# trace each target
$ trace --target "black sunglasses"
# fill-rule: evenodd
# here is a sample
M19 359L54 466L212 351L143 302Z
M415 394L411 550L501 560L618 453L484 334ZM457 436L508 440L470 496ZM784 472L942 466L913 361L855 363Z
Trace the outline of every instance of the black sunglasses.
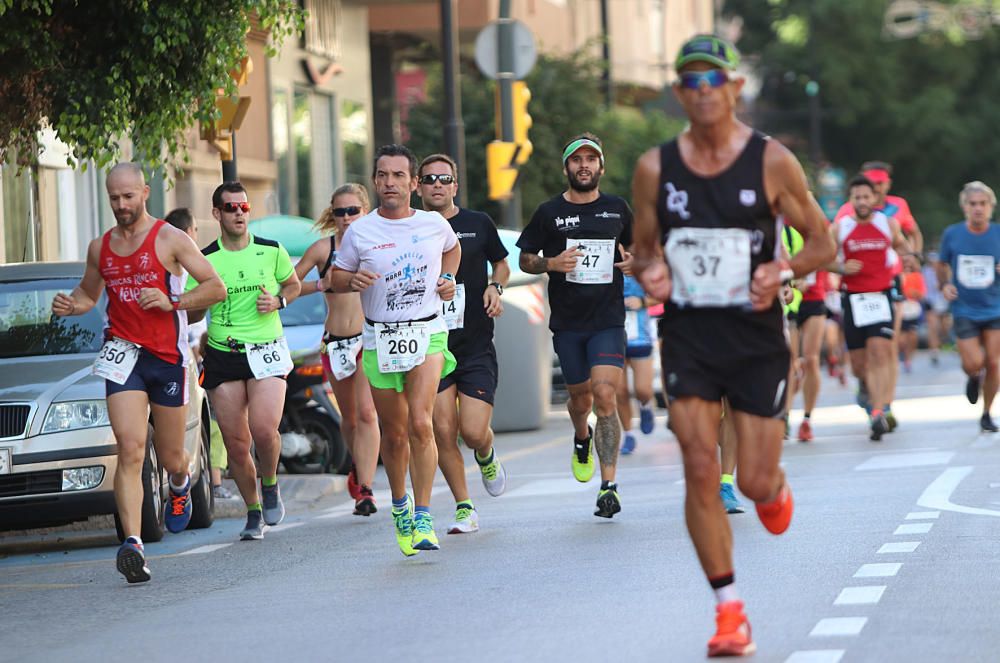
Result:
M351 216L359 214L362 210L360 206L349 206L347 207L339 207L333 209L333 216L338 217Z
M443 185L450 185L456 180L451 174L427 174L420 177L420 183L426 185L432 185L439 181Z

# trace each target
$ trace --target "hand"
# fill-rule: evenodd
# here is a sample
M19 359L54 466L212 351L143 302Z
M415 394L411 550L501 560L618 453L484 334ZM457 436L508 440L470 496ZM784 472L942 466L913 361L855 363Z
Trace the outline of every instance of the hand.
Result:
M649 267L636 277L648 296L656 300L664 302L668 301L671 297L672 281L666 262L656 261Z
M436 290L443 301L450 301L454 298L455 290L455 281L438 277Z
M631 310L640 310L643 306L643 299L639 297L628 296L630 297L625 297L624 302L626 309Z
M256 305L258 314L264 315L280 309L280 299L276 296L271 295L266 289L264 285L260 285L261 292L257 299Z
M567 249L555 257L548 259L548 271L566 273L573 271L576 267L577 259L585 254L576 247L572 247Z
M352 291L361 292L374 283L381 276L378 274L361 268L349 281L349 285Z
M795 295L795 289L790 286L782 286L781 291L781 295L782 301L785 305L789 305L794 301Z
M318 279L316 282L316 292L321 293L332 288L333 275L335 270L331 268L327 270L326 274Z
M946 284L940 289L945 299L949 301L954 301L958 298L958 294L957 287L952 284Z
M859 260L855 259L850 259L845 262L843 268L843 273L846 275L851 275L859 273L863 267L863 263Z
M631 276L633 273L632 267L633 263L633 258L632 254L626 251L623 251L623 261L614 264L614 267L618 268L625 275Z
M76 302L71 296L61 293L57 293L54 298L52 304L52 311L55 315L63 317L70 316L74 314Z
M495 318L503 314L503 306L500 295L495 287L487 286L483 296L484 308L489 318Z
M759 264L754 272L751 283L750 292L751 305L755 311L765 311L771 306L781 287L781 264L778 260Z
M138 303L143 310L159 310L167 312L172 311L173 307L166 293L159 289L155 288L141 288Z

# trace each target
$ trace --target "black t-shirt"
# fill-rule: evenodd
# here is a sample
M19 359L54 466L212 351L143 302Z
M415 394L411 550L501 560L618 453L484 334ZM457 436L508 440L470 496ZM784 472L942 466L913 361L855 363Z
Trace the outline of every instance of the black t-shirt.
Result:
M456 233L461 245L461 262L456 277L456 284L465 284L465 307L463 328L449 331L449 348L453 354L465 356L488 350L493 340L494 322L487 314L483 305L483 296L488 283L487 264L502 261L509 255L490 216L481 212L461 208L458 213L447 220ZM445 301L445 307L451 303Z
M628 247L632 242L633 214L624 198L601 193L597 200L586 204L569 203L561 194L539 205L517 243L521 250L530 253L542 252L543 257L555 257L567 249L567 239L582 240L614 240L613 261L618 262L623 259L618 245ZM551 312L549 328L553 331L571 330L578 331L591 331L624 326L625 315L623 289L623 275L619 269L613 267L611 283L584 284L567 281L567 274L550 271L548 289ZM608 256L588 253L587 257L578 259L578 268L586 261L593 268L603 267Z

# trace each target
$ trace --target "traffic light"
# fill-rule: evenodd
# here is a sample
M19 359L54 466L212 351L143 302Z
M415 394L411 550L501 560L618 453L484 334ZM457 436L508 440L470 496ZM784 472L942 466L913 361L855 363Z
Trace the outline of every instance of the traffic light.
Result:
M201 138L207 141L219 150L221 161L230 161L232 157L232 133L239 129L251 103L251 97L247 96L228 97L224 95L221 89L215 100L215 105L221 115L218 119L210 123L203 123L201 127ZM253 71L253 63L251 57L247 56L241 60L239 69L230 70L229 74L240 88L247 83L249 74Z
M518 170L514 160L515 155L518 150L518 145L512 142L496 141L491 141L487 146L488 197L492 200L506 199L511 197L518 175Z
M528 105L532 95L524 81L513 81L512 86L513 135L514 143L520 147L515 160L518 165L525 164L534 150L528 136L528 132L534 122L528 111Z

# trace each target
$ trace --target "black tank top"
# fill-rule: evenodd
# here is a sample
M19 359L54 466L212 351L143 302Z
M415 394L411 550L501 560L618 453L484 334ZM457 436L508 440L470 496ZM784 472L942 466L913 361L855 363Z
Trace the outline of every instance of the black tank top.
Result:
M323 278L332 265L336 257L335 236L331 234L330 239L330 250L325 264L319 271L320 278ZM334 290L327 289L325 292L333 294Z

